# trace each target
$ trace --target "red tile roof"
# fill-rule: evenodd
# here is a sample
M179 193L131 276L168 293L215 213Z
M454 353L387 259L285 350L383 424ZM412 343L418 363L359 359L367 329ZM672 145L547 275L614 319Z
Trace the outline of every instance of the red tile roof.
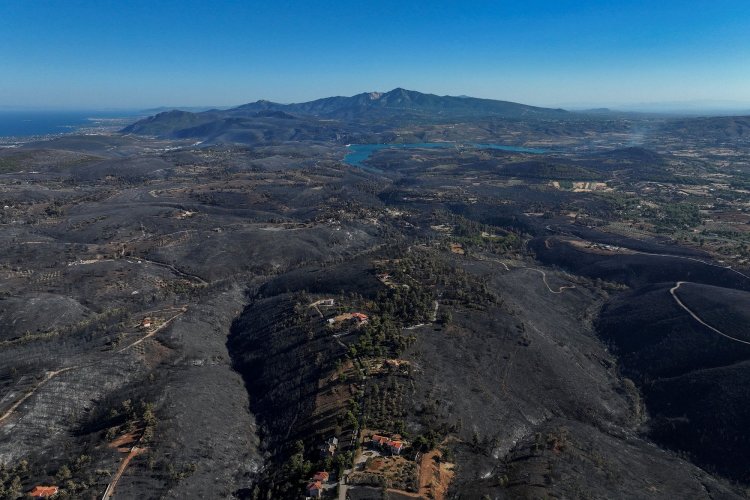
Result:
M388 438L380 435L374 434L372 437L372 441L377 443L381 445L385 443L389 440Z
M315 481L313 482L312 482L307 485L307 489L308 491L316 489L318 489L318 490L322 489L322 485L321 481Z
M329 473L324 471L320 472L318 472L313 476L312 480L315 481L320 481L324 482L328 481L329 477Z
M57 494L60 489L56 486L42 486L38 485L31 490L28 495L32 497L41 498L46 498L51 497Z

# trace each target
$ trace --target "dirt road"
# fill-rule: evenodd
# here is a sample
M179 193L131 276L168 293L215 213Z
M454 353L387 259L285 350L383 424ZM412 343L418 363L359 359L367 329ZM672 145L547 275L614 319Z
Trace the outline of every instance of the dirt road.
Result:
M16 409L33 395L43 386L52 379L58 375L65 372L78 368L75 366L73 367L68 367L53 371L47 372L43 380L36 384L31 391L15 402L0 418L0 423L4 422L8 418L13 414Z
M572 289L577 288L573 285L566 285L559 287L557 291L553 290L550 286L547 280L546 272L536 268L524 267L524 269L540 273L542 276L543 281L549 292L556 294L561 294L564 290L568 289Z
M180 312L170 318L157 328L153 330L144 336L130 344L122 348L117 351L118 354L138 345L147 339L154 336L157 333L166 327L178 317L185 313L187 310L187 306L182 306L179 310Z
M715 328L704 321L681 301L675 292L680 288L682 284L690 282L678 281L675 286L670 289L670 293L679 306L687 312L693 319L714 332L730 340L744 344L750 345L749 341L742 340L729 335Z
M108 485L102 497L102 500L107 500L111 498L114 493L116 486L130 462L134 458L138 455L146 451L146 449L137 446L133 446L128 454L121 463L117 471Z

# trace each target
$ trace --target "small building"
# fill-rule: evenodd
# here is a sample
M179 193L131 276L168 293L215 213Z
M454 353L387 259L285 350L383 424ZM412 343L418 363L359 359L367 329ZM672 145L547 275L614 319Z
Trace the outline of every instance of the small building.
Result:
M28 494L29 497L37 499L42 499L51 498L57 495L59 491L59 487L55 486L36 485Z
M386 444L387 449L389 450L392 455L400 455L401 452L404 447L404 443L400 441L395 441L389 440Z
M369 317L365 314L357 312L351 314L351 316L355 319L360 323L364 323L368 321Z
M381 447L385 445L389 440L387 437L376 434L372 434L371 441L373 445L377 447Z
M312 482L316 482L327 483L329 479L329 473L324 471L321 471L321 472L314 473L316 474L312 477Z
M307 496L314 498L319 498L322 496L323 488L321 481L313 481L308 484L306 488Z
M385 452L388 452L393 455L399 455L405 446L404 442L397 439L393 439L377 434L373 434L371 438L371 442L373 446ZM400 436L394 436L398 438Z
M328 439L324 444L320 446L320 453L322 458L331 457L335 455L337 448L338 444L338 440L335 436Z
M141 327L144 328L150 328L152 325L152 321L150 317L144 317L141 323Z

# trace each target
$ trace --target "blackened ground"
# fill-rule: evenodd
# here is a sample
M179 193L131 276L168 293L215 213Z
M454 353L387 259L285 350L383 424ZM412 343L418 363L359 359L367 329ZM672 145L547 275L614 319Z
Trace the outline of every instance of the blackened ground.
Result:
M670 293L673 283L644 287L619 297L605 307L598 322L598 329L602 338L611 343L621 362L624 374L639 383L652 419L650 425L652 438L670 447L687 453L703 466L739 480L747 481L750 477L745 466L749 444L746 430L750 424L750 408L745 403L750 394L750 346L723 336L700 324L678 305ZM699 317L718 330L737 339L745 338L750 293L718 287L688 283L675 290L681 301Z

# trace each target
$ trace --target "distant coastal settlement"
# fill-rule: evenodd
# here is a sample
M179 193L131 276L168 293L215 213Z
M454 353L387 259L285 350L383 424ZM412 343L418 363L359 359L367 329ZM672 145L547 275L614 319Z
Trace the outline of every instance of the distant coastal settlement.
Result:
M142 115L132 112L109 113L85 111L4 111L0 110L0 146L7 147L13 147L25 143L49 139L57 136L75 133L79 134L116 132Z

